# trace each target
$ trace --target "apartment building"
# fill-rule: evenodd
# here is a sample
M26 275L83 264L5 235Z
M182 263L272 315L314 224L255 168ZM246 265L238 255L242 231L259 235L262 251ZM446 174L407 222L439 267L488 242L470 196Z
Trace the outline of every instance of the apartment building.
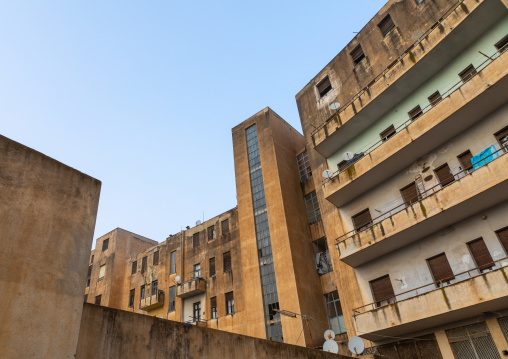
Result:
M390 358L500 358L508 356L508 184L508 74L508 6L504 0L405 0L388 2L339 54L316 75L296 96L310 165L315 170L314 183L348 336L361 336L371 347L369 351Z

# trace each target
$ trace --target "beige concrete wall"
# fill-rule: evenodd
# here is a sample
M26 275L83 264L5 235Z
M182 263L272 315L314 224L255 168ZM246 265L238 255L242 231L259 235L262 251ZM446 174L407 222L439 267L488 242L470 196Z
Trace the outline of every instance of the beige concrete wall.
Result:
M101 185L99 181L25 146L0 135L0 285L2 292L0 311L0 358L72 358L76 347L90 251L92 243Z
M270 359L274 358L311 359L338 359L347 357L301 347L274 342L206 328L136 314L89 304L85 304L83 314L76 353L76 358L95 359L106 358L110 359L135 357L148 359L155 358L175 358L232 359L243 358Z

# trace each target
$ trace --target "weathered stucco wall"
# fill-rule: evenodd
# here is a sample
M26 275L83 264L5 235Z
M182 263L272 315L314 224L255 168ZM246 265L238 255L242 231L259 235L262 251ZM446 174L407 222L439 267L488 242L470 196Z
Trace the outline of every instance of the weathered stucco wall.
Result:
M204 358L209 359L218 358L222 359L253 358L259 359L286 358L296 359L301 358L307 358L338 359L347 357L291 345L195 326L93 305L85 303L84 307L76 355L76 359L125 358Z
M0 135L0 285L2 292L0 311L0 358L73 358L77 341L90 249L92 243L101 185L99 181L42 154Z

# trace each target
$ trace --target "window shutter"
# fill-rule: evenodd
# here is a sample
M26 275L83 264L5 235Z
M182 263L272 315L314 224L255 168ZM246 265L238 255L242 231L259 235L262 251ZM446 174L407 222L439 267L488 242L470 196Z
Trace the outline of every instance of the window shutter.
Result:
M427 260L429 265L430 269L435 281L448 281L455 278L452 270L447 259L445 254L443 253Z
M497 235L501 243L505 250L506 254L508 254L508 227L505 228L496 232Z
M441 186L444 186L454 181L454 177L451 173L449 166L445 162L445 164L435 170L435 172L440 182Z
M393 21L390 15L388 14L379 24L378 26L380 29L384 37L385 36L389 33L389 31L395 26Z
M401 189L400 191L402 195L405 205L409 205L418 201L418 194L415 182L414 182L409 185Z
M471 158L473 157L470 151L469 150L458 156L458 158L461 164L462 169L464 170L468 170L472 168Z
M372 220L369 209L367 207L367 209L359 213L352 217L355 229L358 231L363 229L368 226L369 226L372 221Z
M480 238L475 240L468 243L469 248L477 265L480 270L491 268L493 265L493 260L483 239Z
M381 302L392 298L395 296L392 285L390 280L389 275L387 275L370 282L375 302L379 306Z
M210 277L214 276L216 275L215 262L215 257L209 259L209 271Z

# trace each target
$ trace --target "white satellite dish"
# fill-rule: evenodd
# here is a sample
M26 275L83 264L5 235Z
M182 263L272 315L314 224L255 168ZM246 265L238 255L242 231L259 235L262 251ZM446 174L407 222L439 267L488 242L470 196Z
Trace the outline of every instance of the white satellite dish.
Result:
M333 340L335 338L336 334L331 330L327 330L324 332L324 336L325 340Z
M199 220L196 221L196 226L200 225L202 222Z
M365 344L362 338L356 336L349 339L348 346L349 349L352 353L357 354L361 354L364 352L365 348Z
M348 161L352 160L354 156L354 153L352 152L346 152L342 155L343 159L343 160Z
M333 175L333 171L332 171L328 169L326 170L322 173L322 176L327 179L332 177Z
M324 344L323 345L323 351L337 354L339 350L338 344L333 340L326 340Z
M336 102L335 102L330 105L330 109L335 111L336 110L340 108L340 103Z
M180 276L176 276L174 279L175 282L178 283L180 282Z

